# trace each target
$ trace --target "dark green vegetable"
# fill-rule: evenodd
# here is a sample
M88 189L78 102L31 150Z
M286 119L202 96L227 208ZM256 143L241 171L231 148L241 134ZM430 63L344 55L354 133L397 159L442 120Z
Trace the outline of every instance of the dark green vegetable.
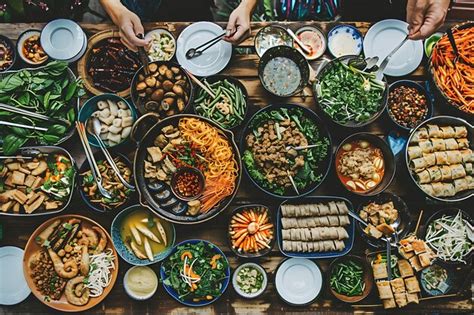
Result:
M215 250L213 245L202 242L194 244L187 243L178 247L176 252L167 258L167 259L162 265L166 275L162 282L167 286L169 286L175 290L181 300L191 300L195 302L202 300L209 300L220 296L223 282L226 277L227 262L225 258L219 255L215 260L216 264L213 270L211 263L214 256L218 255ZM188 268L191 264L193 273L199 276L200 280L196 282L196 289L192 290L189 284L185 280L183 274L185 262ZM190 253L191 257L184 258L182 253Z
M375 74L364 72L352 66L349 66L339 61L335 61L331 68L326 71L315 85L315 90L322 110L332 118L336 122L344 125L350 122L362 123L365 122L375 115L380 108L385 88L385 83L375 79Z
M75 118L75 113L70 100L84 95L81 79L71 80L67 66L64 62L52 61L44 67L33 70L24 69L6 76L0 79L0 102L58 119L66 119L72 123ZM4 111L0 111L0 118L7 120L32 126L49 128L46 132L30 130L16 127L0 126L0 139L3 138L3 153L7 155L13 154L28 141L38 144L56 144L67 132L73 125L68 127L60 125L53 125L49 122L37 119L24 117Z
M363 274L363 269L361 265L351 260L339 263L333 268L332 273L330 279L330 284L332 289L336 292L343 295L350 296L355 296L362 295L365 288L365 284Z
M214 121L224 128L231 128L241 123L244 119L247 103L246 105L246 100L240 87L226 79L209 84L205 78L202 82L214 93L215 97L214 99L205 91L202 88L198 90L197 96L195 100L195 105L196 113L202 116L210 119Z

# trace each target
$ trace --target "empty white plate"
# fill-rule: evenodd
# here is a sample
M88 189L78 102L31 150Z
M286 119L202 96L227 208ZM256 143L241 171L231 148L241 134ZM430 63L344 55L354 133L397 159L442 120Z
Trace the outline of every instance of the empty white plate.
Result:
M23 250L19 248L11 246L0 247L0 305L13 305L21 302L28 297L31 292L24 277L23 268Z
M216 74L223 70L231 59L232 53L232 45L228 42L221 40L216 44L203 52L202 55L195 57L191 59L187 59L185 55L188 50L199 46L223 33L224 31L219 25L209 22L198 22L190 25L182 31L177 40L177 45L176 58L181 66L195 75L200 76L208 76Z
M302 258L290 258L283 262L276 271L275 284L277 291L281 298L286 302L293 305L306 305L311 303L316 299L320 292L322 287L323 281L321 272L318 266L311 260Z
M408 23L400 20L388 19L376 23L370 28L365 36L363 46L365 58L370 57L379 56L379 65L385 58L406 36L408 32ZM423 56L423 44L421 40L414 41L408 40L392 57L385 69L384 74L392 76L401 76L406 75L412 72L418 67L422 60Z
M78 24L71 20L65 19L57 19L48 23L42 30L40 39L41 45L47 54L53 59L67 61L77 56L83 49L85 40L84 41L85 35L82 29Z

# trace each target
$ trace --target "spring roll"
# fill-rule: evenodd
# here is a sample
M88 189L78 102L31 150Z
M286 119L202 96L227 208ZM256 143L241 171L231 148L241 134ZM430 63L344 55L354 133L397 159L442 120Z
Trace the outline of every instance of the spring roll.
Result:
M455 151L446 151L447 155L447 164L451 164L450 165L454 164L458 164L463 162L463 156L461 152L462 151L453 150Z
M462 157L462 162L465 163L473 163L474 161L474 152L470 149L464 149L466 150L459 151Z
M417 143L421 141L422 140L426 140L430 137L429 136L428 132L426 128L422 127L423 128L419 128L413 135L411 141L413 143Z
M339 202L336 202L338 209L339 212L337 212L341 215L344 214L348 214L349 210L347 206L346 202L342 201L337 201Z
M444 181L451 180L452 178L451 169L448 165L444 165L440 167L441 173L441 180Z
M455 131L453 127L451 126L441 126L440 129L442 134L442 138L447 139L447 138L451 138L455 136Z
M434 196L434 190L432 184L423 184L419 186L421 187L421 188L427 195Z
M446 150L446 146L445 141L444 139L433 138L432 140L431 138L431 142L433 146L433 150L436 151L444 151Z
M474 189L474 176L466 176L466 179L468 183L468 189Z
M468 134L467 128L464 126L456 126L454 127L455 133L454 137L457 138L466 138Z
M408 155L410 160L417 158L418 158L422 157L423 153L422 148L419 146L409 146L408 149Z
M458 150L459 146L458 142L453 138L448 138L450 139L445 139L443 140L445 144L445 149L448 150Z
M447 152L434 152L436 160L436 165L442 165L449 164L448 161L448 156Z
M436 182L441 181L442 177L442 174L440 168L436 166L434 166L427 169L427 170L429 174L430 178L430 182Z
M410 167L416 172L418 172L426 168L427 166L427 162L425 158L423 157L419 158L417 158L410 161Z
M436 165L436 157L434 153L429 153L427 154L423 154L423 157L425 160L426 167L432 166Z
M427 171L429 170L424 170L420 172L415 174L416 178L418 183L422 184L426 184L431 182L431 180L430 173Z
M469 185L468 181L466 177L462 178L456 179L454 181L455 192L458 193L469 189Z
M429 138L442 138L443 133L442 132L438 125L432 125L428 124L427 126L428 128L428 132Z
M462 178L466 176L466 173L464 168L462 164L456 164L454 165L450 165L449 167L451 171L451 178L454 179Z
M424 140L419 142L419 145L423 153L430 153L434 152L433 146L431 141L427 140Z
M469 148L469 142L467 138L458 138L460 139L456 139L458 144L458 149L462 149Z
M472 163L467 163L464 165L466 172L466 174L471 175L473 175L474 172L473 165Z

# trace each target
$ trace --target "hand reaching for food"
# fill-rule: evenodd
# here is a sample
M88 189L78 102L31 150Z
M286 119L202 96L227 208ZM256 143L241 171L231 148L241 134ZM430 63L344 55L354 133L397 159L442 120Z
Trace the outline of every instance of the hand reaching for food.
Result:
M115 25L119 28L119 32L121 40L128 48L134 51L137 51L137 47L143 47L148 45L149 40L145 39L141 39L136 36L139 34L144 34L144 28L139 17L134 13L126 8L120 1L116 0L101 0L101 3L105 10L109 15Z
M427 38L437 30L443 23L447 14L450 0L408 0L407 5L407 21L409 25L408 29L409 33L409 39L416 40Z
M238 44L251 35L251 31L250 22L252 13L256 5L256 0L243 0L237 8L230 15L226 30L226 35L223 39L235 45Z

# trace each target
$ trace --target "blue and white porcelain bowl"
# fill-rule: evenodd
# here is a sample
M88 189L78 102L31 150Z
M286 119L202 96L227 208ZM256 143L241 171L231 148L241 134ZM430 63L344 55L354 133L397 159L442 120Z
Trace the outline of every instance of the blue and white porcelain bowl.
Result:
M329 52L335 57L338 58L343 56L354 55L358 55L362 52L363 44L363 37L357 28L350 25L341 24L341 25L336 26L329 31L327 40Z

